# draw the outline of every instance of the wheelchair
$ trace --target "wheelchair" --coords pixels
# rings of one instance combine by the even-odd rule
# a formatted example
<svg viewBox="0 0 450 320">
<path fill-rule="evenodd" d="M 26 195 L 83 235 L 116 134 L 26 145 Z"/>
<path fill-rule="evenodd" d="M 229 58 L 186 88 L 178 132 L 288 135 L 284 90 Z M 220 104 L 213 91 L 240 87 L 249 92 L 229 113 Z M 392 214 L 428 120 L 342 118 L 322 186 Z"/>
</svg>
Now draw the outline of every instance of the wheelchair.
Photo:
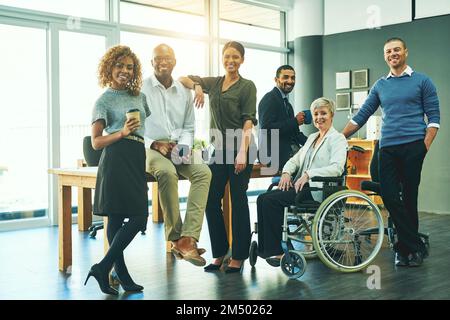
<svg viewBox="0 0 450 320">
<path fill-rule="evenodd" d="M 282 228 L 282 238 L 281 245 L 283 252 L 280 264 L 283 273 L 291 279 L 300 278 L 306 270 L 306 258 L 318 257 L 324 264 L 334 270 L 342 272 L 354 272 L 364 269 L 374 260 L 382 246 L 384 234 L 384 224 L 381 212 L 376 204 L 365 193 L 355 190 L 349 190 L 345 185 L 346 169 L 343 175 L 339 177 L 314 177 L 310 181 L 323 182 L 323 188 L 309 187 L 310 191 L 323 191 L 323 199 L 321 203 L 315 201 L 301 202 L 296 201 L 295 205 L 284 208 L 284 216 Z M 258 245 L 256 241 L 252 241 L 249 254 L 249 262 L 252 267 L 256 264 L 258 253 Z M 256 221 L 252 235 L 257 234 L 258 226 Z M 352 147 L 355 151 L 364 152 L 364 148 Z M 274 187 L 273 183 L 268 190 L 269 191 Z"/>
</svg>

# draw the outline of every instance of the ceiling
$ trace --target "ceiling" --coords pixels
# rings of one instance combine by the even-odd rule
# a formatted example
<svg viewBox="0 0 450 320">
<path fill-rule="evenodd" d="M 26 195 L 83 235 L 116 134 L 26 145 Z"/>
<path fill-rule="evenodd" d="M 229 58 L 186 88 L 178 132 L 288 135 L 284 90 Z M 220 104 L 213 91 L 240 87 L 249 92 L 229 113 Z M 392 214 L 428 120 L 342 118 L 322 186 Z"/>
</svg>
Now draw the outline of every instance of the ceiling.
<svg viewBox="0 0 450 320">
<path fill-rule="evenodd" d="M 220 18 L 224 20 L 262 27 L 279 30 L 280 28 L 280 16 L 279 11 L 274 10 L 229 0 L 221 0 L 219 10 L 220 14 Z M 174 10 L 192 14 L 203 15 L 205 14 L 205 9 L 204 0 L 135 0 L 126 2 L 130 2 L 148 5 L 155 7 Z"/>
</svg>

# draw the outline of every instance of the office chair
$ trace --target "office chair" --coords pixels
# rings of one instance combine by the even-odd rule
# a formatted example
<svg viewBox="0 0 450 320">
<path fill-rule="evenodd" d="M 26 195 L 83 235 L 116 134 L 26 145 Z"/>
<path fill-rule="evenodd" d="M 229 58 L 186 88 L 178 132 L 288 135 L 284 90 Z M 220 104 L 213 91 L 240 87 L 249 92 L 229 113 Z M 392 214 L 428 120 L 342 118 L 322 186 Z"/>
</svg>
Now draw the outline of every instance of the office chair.
<svg viewBox="0 0 450 320">
<path fill-rule="evenodd" d="M 91 142 L 91 136 L 85 136 L 83 139 L 83 153 L 87 166 L 98 166 L 98 165 L 103 149 L 97 150 L 93 149 Z M 89 235 L 91 238 L 95 238 L 98 230 L 100 230 L 104 228 L 103 222 L 96 222 L 98 223 L 94 223 L 88 228 L 89 232 L 90 230 Z"/>
</svg>

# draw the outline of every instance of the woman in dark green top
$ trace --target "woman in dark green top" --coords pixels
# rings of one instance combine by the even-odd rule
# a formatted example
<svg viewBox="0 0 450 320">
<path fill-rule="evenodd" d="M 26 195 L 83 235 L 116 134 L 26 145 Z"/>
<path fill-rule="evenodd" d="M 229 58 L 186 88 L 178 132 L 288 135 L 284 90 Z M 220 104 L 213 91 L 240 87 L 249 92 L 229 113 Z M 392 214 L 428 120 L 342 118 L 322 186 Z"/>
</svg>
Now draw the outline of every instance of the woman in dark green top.
<svg viewBox="0 0 450 320">
<path fill-rule="evenodd" d="M 196 105 L 203 105 L 203 92 L 209 95 L 211 118 L 211 140 L 215 149 L 209 165 L 212 173 L 212 179 L 206 209 L 206 214 L 209 230 L 214 261 L 209 265 L 205 267 L 205 271 L 214 271 L 219 270 L 229 249 L 229 244 L 223 218 L 222 201 L 226 183 L 230 182 L 232 214 L 232 257 L 225 272 L 229 273 L 242 271 L 243 261 L 248 258 L 251 235 L 248 201 L 246 193 L 254 160 L 256 156 L 256 148 L 252 134 L 252 127 L 257 124 L 256 115 L 256 88 L 253 82 L 242 77 L 239 73 L 239 67 L 244 61 L 244 48 L 240 43 L 232 41 L 224 45 L 223 52 L 223 65 L 226 72 L 224 77 L 201 77 L 195 76 L 183 77 L 179 79 L 187 88 L 194 89 L 196 96 Z M 227 143 L 227 136 L 230 143 Z"/>
</svg>

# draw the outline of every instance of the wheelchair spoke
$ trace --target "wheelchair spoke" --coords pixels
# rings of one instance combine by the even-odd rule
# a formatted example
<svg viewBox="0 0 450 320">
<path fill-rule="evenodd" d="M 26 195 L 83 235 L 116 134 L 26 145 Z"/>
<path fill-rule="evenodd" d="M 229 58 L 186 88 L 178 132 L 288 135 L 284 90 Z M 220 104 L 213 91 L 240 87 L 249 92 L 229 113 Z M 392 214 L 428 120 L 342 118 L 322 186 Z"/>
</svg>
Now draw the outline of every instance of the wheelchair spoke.
<svg viewBox="0 0 450 320">
<path fill-rule="evenodd" d="M 320 258 L 329 266 L 338 270 L 345 271 L 353 271 L 358 270 L 369 264 L 375 257 L 380 248 L 384 233 L 384 224 L 381 215 L 377 206 L 371 202 L 369 198 L 358 191 L 346 190 L 332 195 L 322 204 L 318 211 L 315 221 L 315 232 L 314 245 L 319 248 L 318 253 Z"/>
</svg>

